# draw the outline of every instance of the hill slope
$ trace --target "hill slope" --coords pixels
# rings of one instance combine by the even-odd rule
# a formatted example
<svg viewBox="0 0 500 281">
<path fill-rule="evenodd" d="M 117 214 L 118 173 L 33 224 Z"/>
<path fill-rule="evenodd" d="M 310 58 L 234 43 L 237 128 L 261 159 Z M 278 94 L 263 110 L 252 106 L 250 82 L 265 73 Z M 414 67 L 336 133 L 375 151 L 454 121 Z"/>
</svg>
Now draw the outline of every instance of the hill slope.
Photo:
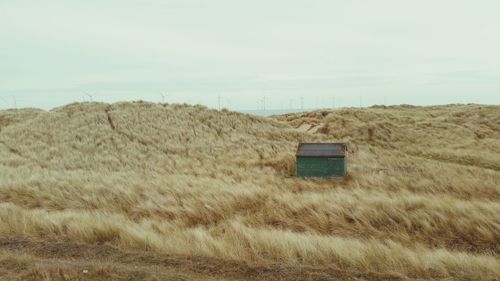
<svg viewBox="0 0 500 281">
<path fill-rule="evenodd" d="M 500 200 L 500 111 L 499 107 L 455 106 L 428 108 L 397 107 L 325 111 L 264 118 L 198 107 L 141 103 L 101 104 L 71 104 L 48 112 L 33 110 L 1 111 L 0 116 L 0 229 L 2 236 L 0 263 L 13 265 L 39 264 L 34 268 L 25 265 L 18 278 L 32 277 L 38 274 L 56 276 L 62 271 L 72 277 L 83 264 L 95 271 L 108 272 L 130 265 L 141 267 L 112 278 L 178 278 L 199 279 L 199 274 L 216 278 L 292 279 L 351 278 L 369 279 L 392 278 L 420 278 L 499 279 Z M 308 181 L 294 178 L 294 152 L 299 141 L 347 141 L 351 146 L 350 175 L 346 180 Z M 128 259 L 130 255 L 138 256 L 133 260 L 177 260 L 167 273 L 156 271 Z M 97 245 L 106 244 L 116 263 L 104 267 L 87 261 L 107 258 Z M 204 258 L 199 266 L 211 269 L 198 271 L 183 265 L 182 259 Z M 89 248 L 87 255 L 76 254 L 68 257 L 57 248 Z M 65 260 L 78 257 L 82 264 L 70 264 Z M 147 266 L 166 266 L 161 261 Z M 3 272 L 8 277 L 15 269 Z M 42 252 L 37 247 L 53 249 Z M 47 265 L 47 258 L 57 261 Z M 20 261 L 19 252 L 25 255 Z"/>
</svg>

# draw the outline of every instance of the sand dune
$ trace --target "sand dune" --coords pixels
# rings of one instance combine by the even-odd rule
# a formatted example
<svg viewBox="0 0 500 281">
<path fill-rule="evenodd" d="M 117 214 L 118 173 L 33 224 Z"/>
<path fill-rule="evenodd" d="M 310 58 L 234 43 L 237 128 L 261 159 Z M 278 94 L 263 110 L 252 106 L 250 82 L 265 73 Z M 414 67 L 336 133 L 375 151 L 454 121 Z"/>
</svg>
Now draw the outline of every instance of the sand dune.
<svg viewBox="0 0 500 281">
<path fill-rule="evenodd" d="M 0 275 L 24 279 L 47 275 L 57 280 L 66 272 L 72 279 L 82 275 L 77 270 L 85 260 L 101 260 L 106 258 L 95 246 L 104 244 L 113 251 L 154 258 L 195 259 L 213 269 L 212 273 L 187 267 L 185 262 L 169 263 L 168 268 L 156 274 L 149 266 L 162 267 L 162 263 L 148 264 L 112 277 L 118 279 L 199 279 L 201 275 L 215 279 L 307 280 L 335 278 L 348 279 L 418 279 L 497 280 L 500 276 L 500 108 L 492 106 L 462 105 L 435 107 L 375 107 L 364 109 L 327 110 L 270 117 L 258 117 L 227 111 L 215 111 L 200 106 L 166 105 L 139 102 L 111 104 L 89 103 L 73 104 L 47 112 L 33 109 L 0 111 L 0 233 L 6 243 L 0 243 L 0 264 L 32 264 L 37 266 L 5 267 Z M 303 141 L 344 141 L 350 144 L 349 175 L 345 180 L 302 180 L 294 177 L 294 156 L 297 144 Z M 22 247 L 24 242 L 66 247 L 70 245 L 91 249 L 85 257 L 78 257 L 80 263 L 70 264 L 62 253 L 49 256 L 34 247 Z M 86 264 L 92 269 L 108 274 L 119 268 L 138 265 L 137 260 L 130 261 L 117 254 L 112 256 L 116 264 L 103 267 Z M 273 274 L 258 275 L 259 269 L 272 268 Z"/>
</svg>

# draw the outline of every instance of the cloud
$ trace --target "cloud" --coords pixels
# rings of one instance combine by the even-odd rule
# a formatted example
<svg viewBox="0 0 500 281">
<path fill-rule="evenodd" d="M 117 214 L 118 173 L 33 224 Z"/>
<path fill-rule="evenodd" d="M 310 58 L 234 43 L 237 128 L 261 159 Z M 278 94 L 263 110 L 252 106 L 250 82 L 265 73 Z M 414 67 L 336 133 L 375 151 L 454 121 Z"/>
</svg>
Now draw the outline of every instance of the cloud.
<svg viewBox="0 0 500 281">
<path fill-rule="evenodd" d="M 500 82 L 495 79 L 500 73 L 500 36 L 495 36 L 500 28 L 500 18 L 495 14 L 500 8 L 499 1 L 407 1 L 385 0 L 368 2 L 359 0 L 347 1 L 231 1 L 227 0 L 205 1 L 198 0 L 176 1 L 30 1 L 3 1 L 0 5 L 0 93 L 14 93 L 18 90 L 28 91 L 50 89 L 74 89 L 66 93 L 74 98 L 84 90 L 124 92 L 169 90 L 184 93 L 189 100 L 203 92 L 230 95 L 260 95 L 264 92 L 277 97 L 288 95 L 295 99 L 306 92 L 317 96 L 339 91 L 351 95 L 381 96 L 392 95 L 422 103 L 454 101 L 457 96 L 475 99 L 478 94 L 491 95 L 500 90 Z M 416 92 L 430 94 L 426 100 L 415 98 Z M 496 102 L 493 97 L 484 101 Z M 473 89 L 475 94 L 465 92 Z"/>
</svg>

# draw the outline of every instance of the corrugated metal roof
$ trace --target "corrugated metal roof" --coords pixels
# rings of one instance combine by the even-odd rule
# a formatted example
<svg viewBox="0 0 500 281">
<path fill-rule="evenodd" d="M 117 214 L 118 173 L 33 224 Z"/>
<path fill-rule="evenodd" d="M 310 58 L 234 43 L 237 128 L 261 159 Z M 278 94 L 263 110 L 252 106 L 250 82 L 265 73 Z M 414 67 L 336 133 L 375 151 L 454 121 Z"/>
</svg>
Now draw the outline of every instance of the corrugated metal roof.
<svg viewBox="0 0 500 281">
<path fill-rule="evenodd" d="M 297 152 L 296 156 L 307 157 L 345 157 L 347 149 L 347 144 L 343 143 L 300 143 Z"/>
</svg>

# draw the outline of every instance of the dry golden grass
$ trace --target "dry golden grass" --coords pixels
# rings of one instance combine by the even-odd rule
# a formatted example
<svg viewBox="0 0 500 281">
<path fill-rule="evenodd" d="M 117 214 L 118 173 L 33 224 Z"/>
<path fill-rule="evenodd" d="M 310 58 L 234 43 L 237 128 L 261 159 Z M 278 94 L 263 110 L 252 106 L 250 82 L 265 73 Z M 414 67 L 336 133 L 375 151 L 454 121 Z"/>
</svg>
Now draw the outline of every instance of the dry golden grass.
<svg viewBox="0 0 500 281">
<path fill-rule="evenodd" d="M 451 278 L 461 280 L 496 280 L 500 278 L 500 107 L 464 105 L 419 108 L 406 106 L 322 111 L 265 118 L 183 105 L 161 105 L 138 102 L 108 105 L 95 103 L 73 104 L 47 112 L 35 110 L 0 111 L 0 234 L 5 237 L 82 242 L 93 244 L 108 243 L 124 249 L 144 250 L 159 254 L 198 256 L 243 262 L 259 265 L 280 264 L 291 267 L 331 268 L 351 274 L 374 273 L 401 278 Z M 294 154 L 299 141 L 345 141 L 350 144 L 349 175 L 345 180 L 302 180 L 294 177 Z"/>
</svg>

